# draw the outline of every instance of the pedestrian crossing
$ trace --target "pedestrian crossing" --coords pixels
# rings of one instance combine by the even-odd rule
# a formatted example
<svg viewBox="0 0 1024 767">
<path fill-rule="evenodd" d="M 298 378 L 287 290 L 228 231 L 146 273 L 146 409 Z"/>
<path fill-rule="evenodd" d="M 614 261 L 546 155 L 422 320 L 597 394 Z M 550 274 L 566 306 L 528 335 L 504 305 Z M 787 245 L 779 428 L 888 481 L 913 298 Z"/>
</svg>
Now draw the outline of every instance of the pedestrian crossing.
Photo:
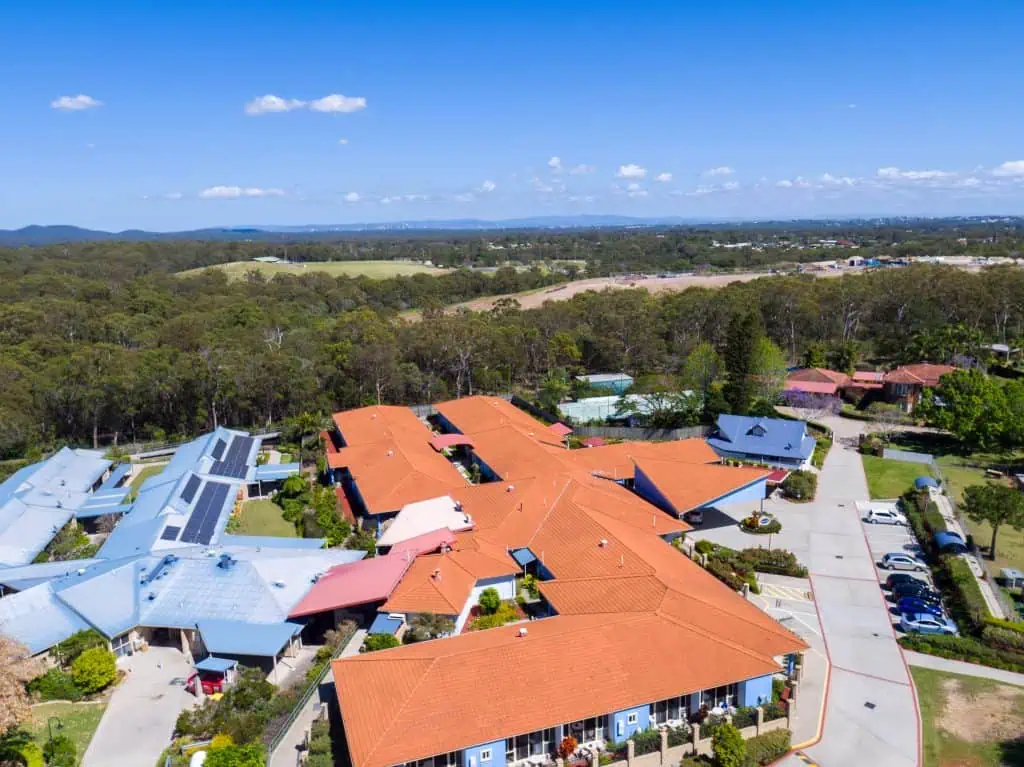
<svg viewBox="0 0 1024 767">
<path fill-rule="evenodd" d="M 809 602 L 813 601 L 810 592 L 794 587 L 763 582 L 760 584 L 761 590 L 761 595 L 763 598 L 782 599 L 793 601 Z"/>
</svg>

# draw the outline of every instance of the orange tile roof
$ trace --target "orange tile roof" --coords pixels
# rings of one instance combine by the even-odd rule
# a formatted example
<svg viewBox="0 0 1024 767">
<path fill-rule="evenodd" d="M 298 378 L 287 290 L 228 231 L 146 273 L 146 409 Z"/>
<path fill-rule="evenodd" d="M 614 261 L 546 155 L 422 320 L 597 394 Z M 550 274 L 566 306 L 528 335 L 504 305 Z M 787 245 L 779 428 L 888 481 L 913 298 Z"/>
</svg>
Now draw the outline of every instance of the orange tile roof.
<svg viewBox="0 0 1024 767">
<path fill-rule="evenodd" d="M 940 378 L 944 375 L 954 372 L 956 368 L 952 366 L 928 363 L 919 363 L 899 367 L 885 376 L 885 382 L 890 383 L 914 383 L 925 386 L 932 387 L 937 386 Z"/>
<path fill-rule="evenodd" d="M 796 381 L 826 383 L 834 384 L 839 387 L 845 386 L 850 380 L 850 376 L 845 373 L 834 371 L 824 368 L 804 368 L 804 369 L 793 371 L 787 375 L 787 380 L 792 381 Z"/>
<path fill-rule="evenodd" d="M 538 438 L 543 435 L 544 439 L 557 441 L 557 436 L 552 433 L 543 434 L 547 429 L 545 425 L 511 403 L 499 397 L 487 396 L 470 396 L 437 404 L 434 408 L 455 426 L 462 433 L 472 435 L 504 426 L 512 426 Z"/>
<path fill-rule="evenodd" d="M 332 420 L 343 438 L 346 446 L 364 445 L 384 440 L 394 439 L 421 431 L 427 432 L 425 439 L 430 437 L 429 431 L 408 407 L 376 405 L 336 413 L 332 416 Z"/>
<path fill-rule="evenodd" d="M 664 459 L 689 464 L 720 463 L 721 459 L 704 440 L 697 438 L 657 443 L 627 442 L 599 447 L 568 451 L 562 456 L 564 462 L 594 474 L 614 479 L 632 478 L 634 474 L 634 465 L 636 460 L 643 457 Z"/>
<path fill-rule="evenodd" d="M 644 458 L 638 462 L 637 467 L 658 489 L 671 504 L 678 515 L 709 503 L 769 476 L 770 470 L 748 467 L 732 467 L 721 465 L 708 465 L 690 466 L 686 472 L 680 472 L 678 463 Z"/>
<path fill-rule="evenodd" d="M 413 562 L 382 608 L 385 612 L 414 613 L 435 613 L 445 615 L 459 615 L 478 580 L 519 573 L 519 569 L 511 558 L 500 561 L 481 551 L 469 550 L 454 550 L 440 554 L 422 555 Z"/>
</svg>

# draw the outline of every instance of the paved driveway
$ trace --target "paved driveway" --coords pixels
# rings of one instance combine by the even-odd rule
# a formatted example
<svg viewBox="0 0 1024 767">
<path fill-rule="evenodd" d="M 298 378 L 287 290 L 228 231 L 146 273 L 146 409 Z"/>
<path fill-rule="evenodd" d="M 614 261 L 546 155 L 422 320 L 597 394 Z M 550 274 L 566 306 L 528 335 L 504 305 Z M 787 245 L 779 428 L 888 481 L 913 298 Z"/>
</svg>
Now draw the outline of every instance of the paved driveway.
<svg viewBox="0 0 1024 767">
<path fill-rule="evenodd" d="M 122 683 L 114 692 L 98 728 L 83 758 L 82 767 L 153 767 L 164 748 L 169 745 L 175 721 L 181 710 L 194 704 L 196 699 L 173 680 L 183 681 L 192 670 L 180 652 L 172 648 L 152 647 L 147 651 L 122 660 L 121 667 L 130 670 Z"/>
</svg>

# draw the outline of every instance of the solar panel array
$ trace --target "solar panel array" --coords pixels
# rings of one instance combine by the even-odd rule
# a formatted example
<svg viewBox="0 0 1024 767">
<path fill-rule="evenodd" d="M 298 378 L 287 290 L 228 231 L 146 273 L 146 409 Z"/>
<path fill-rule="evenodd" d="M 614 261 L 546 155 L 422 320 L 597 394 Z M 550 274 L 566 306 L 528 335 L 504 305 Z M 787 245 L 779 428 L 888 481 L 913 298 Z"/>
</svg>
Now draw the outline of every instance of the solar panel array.
<svg viewBox="0 0 1024 767">
<path fill-rule="evenodd" d="M 217 482 L 207 482 L 191 515 L 180 538 L 183 543 L 196 543 L 206 545 L 210 543 L 231 485 Z"/>
<path fill-rule="evenodd" d="M 222 439 L 218 439 L 211 453 L 212 458 L 216 461 L 218 461 L 222 458 L 224 451 L 227 446 L 226 442 Z"/>
<path fill-rule="evenodd" d="M 180 496 L 184 502 L 190 504 L 192 501 L 201 483 L 200 477 L 192 474 L 188 481 Z"/>
<path fill-rule="evenodd" d="M 181 530 L 180 526 L 167 525 L 164 529 L 160 539 L 167 541 L 172 541 L 176 540 Z"/>
<path fill-rule="evenodd" d="M 214 463 L 211 470 L 211 474 L 221 476 L 243 479 L 247 472 L 247 461 L 254 439 L 249 437 L 235 437 L 232 441 L 223 460 L 219 460 Z"/>
</svg>

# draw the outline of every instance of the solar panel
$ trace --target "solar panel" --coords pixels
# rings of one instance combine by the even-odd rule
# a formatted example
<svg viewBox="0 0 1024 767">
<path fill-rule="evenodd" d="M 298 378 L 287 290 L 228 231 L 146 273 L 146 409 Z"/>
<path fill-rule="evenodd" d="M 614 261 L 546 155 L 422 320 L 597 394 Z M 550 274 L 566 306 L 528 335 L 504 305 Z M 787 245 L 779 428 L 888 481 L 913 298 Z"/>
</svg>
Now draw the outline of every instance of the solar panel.
<svg viewBox="0 0 1024 767">
<path fill-rule="evenodd" d="M 190 543 L 209 544 L 211 540 L 226 498 L 231 486 L 227 484 L 215 482 L 207 482 L 203 489 L 181 536 L 180 541 Z"/>
<path fill-rule="evenodd" d="M 235 437 L 228 448 L 223 460 L 219 460 L 211 467 L 211 475 L 224 476 L 241 479 L 245 477 L 247 470 L 247 461 L 254 439 L 249 437 Z"/>
<path fill-rule="evenodd" d="M 188 481 L 180 496 L 186 503 L 191 503 L 201 483 L 200 477 L 192 474 Z"/>
<path fill-rule="evenodd" d="M 211 454 L 215 461 L 219 461 L 221 458 L 227 445 L 224 440 L 218 439 L 216 444 Z"/>
<path fill-rule="evenodd" d="M 164 529 L 160 539 L 167 541 L 172 541 L 176 540 L 181 530 L 182 529 L 178 526 L 167 525 Z"/>
</svg>

